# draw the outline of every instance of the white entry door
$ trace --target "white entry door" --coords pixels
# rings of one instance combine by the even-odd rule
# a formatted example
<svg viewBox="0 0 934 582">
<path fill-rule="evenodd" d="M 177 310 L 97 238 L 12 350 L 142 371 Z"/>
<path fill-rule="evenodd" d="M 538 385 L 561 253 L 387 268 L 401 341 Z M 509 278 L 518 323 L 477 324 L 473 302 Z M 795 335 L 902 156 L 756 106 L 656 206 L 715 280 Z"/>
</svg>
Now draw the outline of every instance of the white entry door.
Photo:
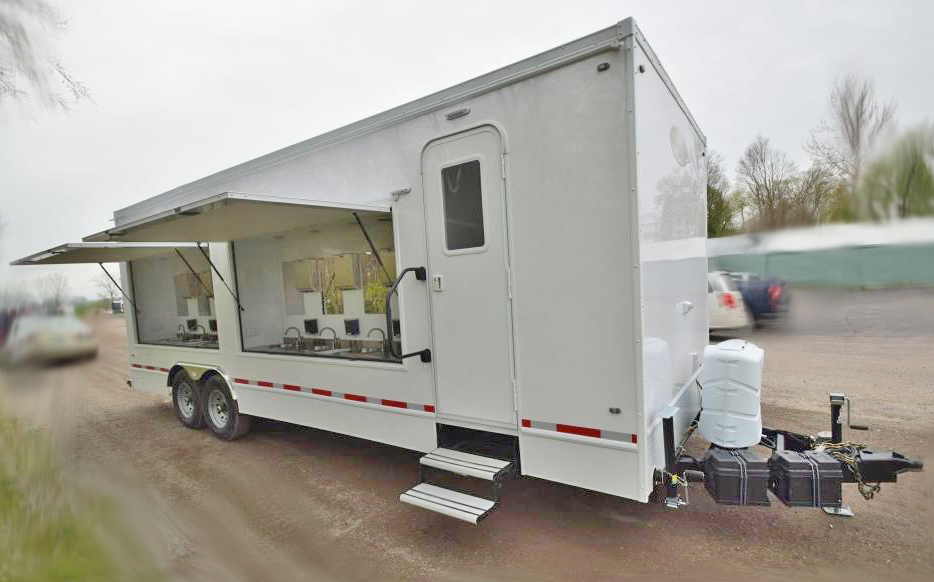
<svg viewBox="0 0 934 582">
<path fill-rule="evenodd" d="M 428 276 L 434 349 L 432 354 L 437 386 L 437 414 L 443 418 L 511 427 L 516 426 L 508 250 L 506 232 L 505 191 L 501 137 L 493 127 L 483 127 L 433 142 L 424 150 L 423 167 L 428 254 Z"/>
</svg>

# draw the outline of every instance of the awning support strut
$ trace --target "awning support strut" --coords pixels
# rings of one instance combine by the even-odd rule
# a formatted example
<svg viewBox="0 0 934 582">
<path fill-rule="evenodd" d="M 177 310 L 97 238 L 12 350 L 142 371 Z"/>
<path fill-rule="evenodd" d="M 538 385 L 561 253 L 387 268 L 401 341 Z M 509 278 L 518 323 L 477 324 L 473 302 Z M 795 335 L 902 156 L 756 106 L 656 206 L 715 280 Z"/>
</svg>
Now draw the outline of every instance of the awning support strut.
<svg viewBox="0 0 934 582">
<path fill-rule="evenodd" d="M 139 311 L 135 304 L 123 290 L 116 280 L 111 275 L 103 265 L 102 263 L 98 263 L 98 264 L 106 275 L 121 293 L 125 299 L 133 308 L 135 314 L 139 315 Z"/>
<path fill-rule="evenodd" d="M 235 300 L 240 311 L 244 313 L 245 309 L 241 304 L 238 294 L 234 292 L 211 260 L 209 255 L 198 241 L 197 246 L 200 251 L 211 267 L 213 271 L 219 278 Z"/>
<path fill-rule="evenodd" d="M 175 250 L 176 254 L 180 257 L 192 274 L 194 274 L 196 278 L 199 282 L 204 290 L 207 292 L 208 296 L 212 296 L 213 292 L 209 289 L 200 276 L 192 267 L 188 261 L 177 248 Z"/>
<path fill-rule="evenodd" d="M 387 279 L 387 282 L 393 282 L 394 279 L 390 275 L 379 255 L 374 243 L 368 233 L 356 211 L 352 212 L 352 213 L 364 236 L 373 254 Z"/>
</svg>

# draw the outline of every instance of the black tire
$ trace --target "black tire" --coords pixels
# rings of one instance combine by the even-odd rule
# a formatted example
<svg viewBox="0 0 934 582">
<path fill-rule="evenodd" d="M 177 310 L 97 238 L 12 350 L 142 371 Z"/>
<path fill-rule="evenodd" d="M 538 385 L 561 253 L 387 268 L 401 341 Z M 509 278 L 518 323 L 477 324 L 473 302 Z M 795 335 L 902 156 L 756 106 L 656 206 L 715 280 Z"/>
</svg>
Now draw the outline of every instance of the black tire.
<svg viewBox="0 0 934 582">
<path fill-rule="evenodd" d="M 178 420 L 185 426 L 192 429 L 200 429 L 204 426 L 203 401 L 200 384 L 192 379 L 186 371 L 180 369 L 172 378 L 172 397 L 173 409 Z"/>
<path fill-rule="evenodd" d="M 203 403 L 203 420 L 216 436 L 225 440 L 236 440 L 249 432 L 252 422 L 252 417 L 239 413 L 237 402 L 233 399 L 228 386 L 220 376 L 212 375 L 202 383 Z"/>
</svg>

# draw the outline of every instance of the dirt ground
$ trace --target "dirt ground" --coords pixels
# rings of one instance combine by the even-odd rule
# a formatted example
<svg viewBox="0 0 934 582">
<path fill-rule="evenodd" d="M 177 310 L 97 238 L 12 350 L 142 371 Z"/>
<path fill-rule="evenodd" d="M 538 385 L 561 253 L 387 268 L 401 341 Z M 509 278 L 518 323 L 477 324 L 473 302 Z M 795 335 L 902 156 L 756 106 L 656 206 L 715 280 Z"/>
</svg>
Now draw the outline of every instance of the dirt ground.
<svg viewBox="0 0 934 582">
<path fill-rule="evenodd" d="M 132 491 L 159 533 L 171 577 L 179 579 L 238 580 L 655 580 L 663 577 L 785 579 L 929 579 L 934 570 L 932 490 L 934 467 L 921 474 L 907 474 L 867 502 L 849 485 L 843 495 L 858 517 L 833 518 L 816 509 L 783 507 L 777 500 L 769 508 L 740 508 L 715 505 L 699 485 L 692 488 L 689 507 L 674 511 L 529 478 L 509 483 L 501 509 L 478 527 L 398 503 L 398 495 L 417 480 L 417 453 L 272 421 L 257 422 L 247 438 L 230 443 L 182 427 L 175 419 L 168 398 L 137 393 L 127 389 L 128 366 L 123 319 L 102 316 L 96 327 L 102 350 L 95 361 L 45 370 L 38 375 L 6 375 L 5 401 L 51 428 L 75 462 Z M 749 338 L 766 350 L 763 414 L 766 425 L 812 433 L 829 427 L 827 392 L 842 391 L 854 398 L 854 421 L 871 425 L 870 433 L 850 433 L 850 437 L 917 458 L 934 449 L 934 325 L 913 315 L 934 307 L 932 292 L 860 295 L 803 301 L 791 323 L 753 332 Z"/>
</svg>

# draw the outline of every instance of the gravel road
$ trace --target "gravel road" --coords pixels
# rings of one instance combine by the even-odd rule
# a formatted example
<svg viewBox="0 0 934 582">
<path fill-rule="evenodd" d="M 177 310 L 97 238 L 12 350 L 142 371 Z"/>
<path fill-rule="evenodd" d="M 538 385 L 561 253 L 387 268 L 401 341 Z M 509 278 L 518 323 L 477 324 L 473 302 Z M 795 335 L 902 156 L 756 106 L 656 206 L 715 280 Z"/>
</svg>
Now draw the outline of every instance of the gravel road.
<svg viewBox="0 0 934 582">
<path fill-rule="evenodd" d="M 6 403 L 50 426 L 79 464 L 132 491 L 158 528 L 167 566 L 173 578 L 215 580 L 649 580 L 665 577 L 717 578 L 752 575 L 756 579 L 928 579 L 934 571 L 932 489 L 934 469 L 906 476 L 867 502 L 850 486 L 843 496 L 858 515 L 853 519 L 830 517 L 817 510 L 785 507 L 747 508 L 716 506 L 701 488 L 693 489 L 690 506 L 677 512 L 533 479 L 510 483 L 501 509 L 478 528 L 398 503 L 398 494 L 415 483 L 417 453 L 276 422 L 258 422 L 249 436 L 232 444 L 213 438 L 209 432 L 186 430 L 174 419 L 169 399 L 137 393 L 126 388 L 127 359 L 123 321 L 103 316 L 96 325 L 101 348 L 97 361 L 4 377 Z M 854 398 L 855 421 L 871 425 L 872 431 L 851 436 L 919 458 L 934 448 L 933 325 L 929 329 L 904 302 L 930 310 L 934 293 L 898 292 L 891 295 L 853 294 L 849 311 L 838 300 L 813 309 L 826 321 L 823 331 L 811 315 L 774 328 L 753 332 L 750 339 L 767 350 L 763 410 L 765 424 L 814 433 L 829 424 L 827 392 L 842 391 Z M 705 445 L 696 438 L 690 448 L 701 452 Z M 801 305 L 821 305 L 814 297 Z"/>
</svg>

